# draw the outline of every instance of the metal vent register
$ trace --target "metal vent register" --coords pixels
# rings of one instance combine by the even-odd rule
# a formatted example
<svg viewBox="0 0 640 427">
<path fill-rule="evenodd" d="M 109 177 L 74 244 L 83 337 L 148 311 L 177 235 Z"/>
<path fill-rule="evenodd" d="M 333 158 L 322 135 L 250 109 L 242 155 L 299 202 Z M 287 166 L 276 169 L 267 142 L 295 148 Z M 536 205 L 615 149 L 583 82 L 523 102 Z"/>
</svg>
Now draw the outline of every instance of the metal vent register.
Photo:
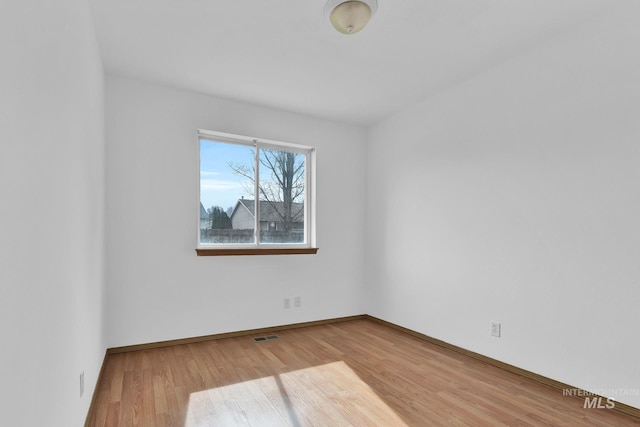
<svg viewBox="0 0 640 427">
<path fill-rule="evenodd" d="M 278 339 L 280 337 L 277 335 L 268 335 L 270 336 L 259 337 L 255 337 L 252 339 L 256 342 L 260 342 L 265 341 Z"/>
</svg>

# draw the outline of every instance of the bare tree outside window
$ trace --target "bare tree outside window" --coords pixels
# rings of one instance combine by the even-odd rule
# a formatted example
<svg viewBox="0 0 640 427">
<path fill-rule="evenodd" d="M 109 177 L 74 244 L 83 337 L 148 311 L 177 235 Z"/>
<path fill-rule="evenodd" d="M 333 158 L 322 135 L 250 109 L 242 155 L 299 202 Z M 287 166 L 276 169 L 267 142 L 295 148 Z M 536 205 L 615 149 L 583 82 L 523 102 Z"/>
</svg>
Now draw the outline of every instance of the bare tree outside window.
<svg viewBox="0 0 640 427">
<path fill-rule="evenodd" d="M 284 231 L 291 231 L 304 221 L 305 158 L 303 154 L 285 151 L 268 149 L 261 149 L 259 158 L 260 168 L 260 179 L 258 187 L 259 195 L 259 200 L 267 203 L 271 211 L 275 212 L 281 223 Z M 246 188 L 247 193 L 251 198 L 254 192 L 255 178 L 255 167 L 253 161 L 255 157 L 255 149 L 251 148 L 251 155 L 248 159 L 249 166 L 245 163 L 239 163 L 229 162 L 229 166 L 237 175 L 247 178 L 251 188 Z"/>
</svg>

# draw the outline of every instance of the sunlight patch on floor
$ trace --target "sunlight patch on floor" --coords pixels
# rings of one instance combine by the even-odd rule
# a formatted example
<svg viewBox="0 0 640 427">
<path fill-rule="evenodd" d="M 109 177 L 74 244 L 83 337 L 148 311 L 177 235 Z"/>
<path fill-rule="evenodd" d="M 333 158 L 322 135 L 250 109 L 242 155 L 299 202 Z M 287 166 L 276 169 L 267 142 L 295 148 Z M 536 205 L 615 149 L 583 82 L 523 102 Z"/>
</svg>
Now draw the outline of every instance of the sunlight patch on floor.
<svg viewBox="0 0 640 427">
<path fill-rule="evenodd" d="M 406 426 L 402 419 L 343 361 L 280 374 L 193 393 L 190 395 L 186 418 L 185 427 L 222 426 L 291 426 L 295 427 L 312 426 L 372 425 Z"/>
</svg>

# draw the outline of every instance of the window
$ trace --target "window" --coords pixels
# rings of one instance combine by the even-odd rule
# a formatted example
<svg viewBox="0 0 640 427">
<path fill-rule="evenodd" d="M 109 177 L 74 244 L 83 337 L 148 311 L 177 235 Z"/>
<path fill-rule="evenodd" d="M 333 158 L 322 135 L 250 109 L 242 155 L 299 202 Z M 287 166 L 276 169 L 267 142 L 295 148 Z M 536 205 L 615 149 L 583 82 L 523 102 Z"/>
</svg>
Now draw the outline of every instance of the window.
<svg viewBox="0 0 640 427">
<path fill-rule="evenodd" d="M 198 245 L 197 250 L 198 255 L 236 255 L 307 253 L 316 253 L 315 242 L 314 196 L 313 170 L 315 159 L 315 150 L 311 147 L 209 131 L 199 130 L 200 173 Z"/>
</svg>

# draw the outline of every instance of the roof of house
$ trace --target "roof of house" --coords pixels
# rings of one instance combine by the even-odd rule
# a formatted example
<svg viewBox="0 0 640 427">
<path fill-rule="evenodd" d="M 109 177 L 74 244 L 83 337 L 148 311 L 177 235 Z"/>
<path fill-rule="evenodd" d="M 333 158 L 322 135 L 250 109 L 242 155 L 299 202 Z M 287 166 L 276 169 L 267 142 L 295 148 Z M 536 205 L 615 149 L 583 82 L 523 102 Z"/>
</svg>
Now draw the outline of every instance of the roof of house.
<svg viewBox="0 0 640 427">
<path fill-rule="evenodd" d="M 200 206 L 200 215 L 201 219 L 206 218 L 208 214 L 201 201 Z"/>
<path fill-rule="evenodd" d="M 281 215 L 277 212 L 284 212 L 284 202 L 271 202 L 260 200 L 260 221 L 282 221 Z M 254 200 L 248 199 L 239 199 L 231 215 L 232 218 L 240 206 L 244 208 L 253 216 L 255 215 L 254 211 L 255 205 Z M 302 222 L 304 217 L 304 203 L 292 203 L 292 216 L 295 222 L 296 221 Z"/>
</svg>

